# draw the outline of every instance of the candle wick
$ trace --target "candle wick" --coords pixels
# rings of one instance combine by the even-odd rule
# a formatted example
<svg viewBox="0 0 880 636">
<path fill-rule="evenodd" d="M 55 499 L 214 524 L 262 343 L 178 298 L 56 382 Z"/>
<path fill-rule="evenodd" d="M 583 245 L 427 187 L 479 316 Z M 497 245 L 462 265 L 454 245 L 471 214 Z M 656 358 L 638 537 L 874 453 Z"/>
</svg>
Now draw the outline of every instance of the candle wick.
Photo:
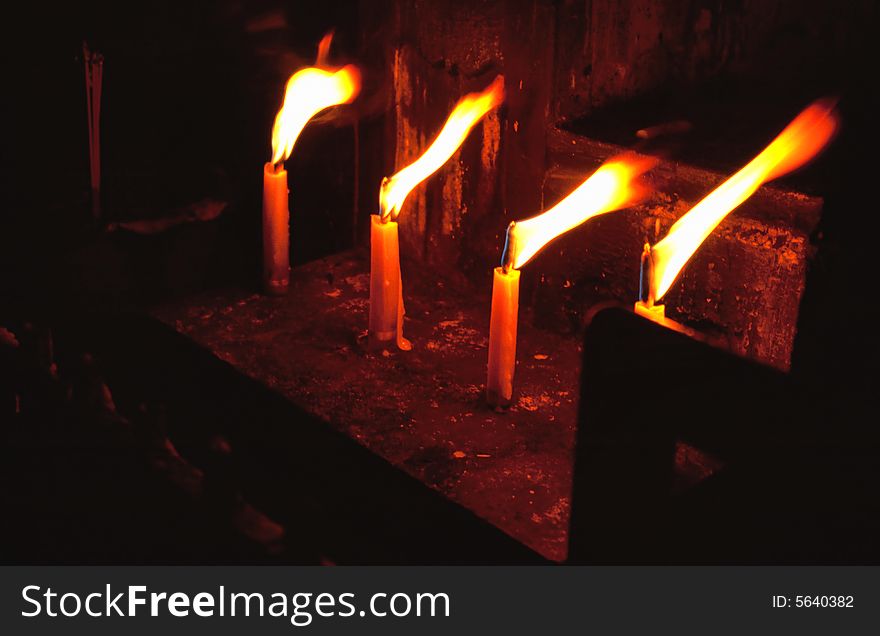
<svg viewBox="0 0 880 636">
<path fill-rule="evenodd" d="M 655 300 L 653 290 L 653 259 L 652 250 L 650 244 L 646 242 L 644 246 L 640 261 L 639 280 L 639 300 L 645 303 L 648 308 L 653 307 Z"/>
<path fill-rule="evenodd" d="M 390 182 L 389 177 L 384 176 L 380 185 L 379 196 L 379 217 L 382 224 L 390 222 L 391 210 L 386 210 L 386 191 Z"/>
<path fill-rule="evenodd" d="M 515 236 L 512 231 L 516 224 L 513 220 L 509 225 L 506 231 L 504 247 L 503 246 L 501 263 L 502 271 L 506 274 L 512 268 L 513 264 L 515 249 Z"/>
</svg>

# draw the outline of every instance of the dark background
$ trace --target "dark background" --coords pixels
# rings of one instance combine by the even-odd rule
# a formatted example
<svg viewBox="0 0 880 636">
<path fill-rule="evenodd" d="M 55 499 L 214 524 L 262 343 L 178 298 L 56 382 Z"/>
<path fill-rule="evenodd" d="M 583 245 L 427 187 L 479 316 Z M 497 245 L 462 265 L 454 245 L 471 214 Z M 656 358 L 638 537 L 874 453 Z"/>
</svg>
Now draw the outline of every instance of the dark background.
<svg viewBox="0 0 880 636">
<path fill-rule="evenodd" d="M 358 3 L 209 2 L 162 2 L 148 3 L 85 2 L 16 7 L 7 23 L 10 49 L 4 54 L 5 100 L 3 247 L 5 271 L 2 284 L 4 299 L 53 310 L 83 301 L 125 300 L 140 303 L 145 298 L 204 284 L 216 277 L 249 276 L 258 259 L 262 166 L 270 154 L 270 130 L 288 76 L 299 67 L 314 63 L 318 41 L 330 28 L 336 29 L 330 60 L 341 65 L 352 59 L 358 43 Z M 332 211 L 352 202 L 353 112 L 343 112 L 345 127 L 340 120 L 305 131 L 289 167 L 292 204 L 297 210 L 291 235 L 298 263 L 351 245 L 352 218 Z M 105 55 L 101 125 L 104 220 L 99 228 L 90 223 L 88 209 L 88 142 L 81 41 Z M 109 236 L 100 227 L 114 221 L 161 218 L 205 198 L 229 202 L 228 208 L 206 237 L 168 236 L 146 238 Z"/>
</svg>

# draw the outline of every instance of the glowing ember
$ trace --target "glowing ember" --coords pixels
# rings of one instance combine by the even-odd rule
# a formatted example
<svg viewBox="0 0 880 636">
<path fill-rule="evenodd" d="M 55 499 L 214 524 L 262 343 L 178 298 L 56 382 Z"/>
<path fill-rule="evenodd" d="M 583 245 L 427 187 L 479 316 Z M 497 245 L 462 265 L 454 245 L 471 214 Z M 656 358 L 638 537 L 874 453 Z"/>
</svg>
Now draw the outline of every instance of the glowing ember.
<svg viewBox="0 0 880 636">
<path fill-rule="evenodd" d="M 478 122 L 490 111 L 495 108 L 504 100 L 504 81 L 502 76 L 498 76 L 484 91 L 467 95 L 460 100 L 450 115 L 436 139 L 417 160 L 391 177 L 384 179 L 380 189 L 380 213 L 383 221 L 396 219 L 409 193 L 420 183 L 440 168 L 455 152 L 462 144 L 472 128 Z"/>
<path fill-rule="evenodd" d="M 838 122 L 833 100 L 820 100 L 809 106 L 789 124 L 769 146 L 747 165 L 702 200 L 672 226 L 666 237 L 650 249 L 648 306 L 662 298 L 669 289 L 687 262 L 703 242 L 728 214 L 752 195 L 762 184 L 797 169 L 817 155 L 834 136 Z"/>
<path fill-rule="evenodd" d="M 637 182 L 637 178 L 656 164 L 655 159 L 630 153 L 615 157 L 606 162 L 569 195 L 552 208 L 539 215 L 524 221 L 511 223 L 505 262 L 515 269 L 519 269 L 550 241 L 595 216 L 628 207 L 642 198 L 646 192 L 645 186 Z"/>
<path fill-rule="evenodd" d="M 287 83 L 283 104 L 276 117 L 272 133 L 272 163 L 277 164 L 286 160 L 290 155 L 299 135 L 308 122 L 318 113 L 330 107 L 351 102 L 357 95 L 360 89 L 360 71 L 353 65 L 348 65 L 338 70 L 323 68 L 332 36 L 328 33 L 320 44 L 316 66 L 303 69 L 291 76 Z"/>
</svg>

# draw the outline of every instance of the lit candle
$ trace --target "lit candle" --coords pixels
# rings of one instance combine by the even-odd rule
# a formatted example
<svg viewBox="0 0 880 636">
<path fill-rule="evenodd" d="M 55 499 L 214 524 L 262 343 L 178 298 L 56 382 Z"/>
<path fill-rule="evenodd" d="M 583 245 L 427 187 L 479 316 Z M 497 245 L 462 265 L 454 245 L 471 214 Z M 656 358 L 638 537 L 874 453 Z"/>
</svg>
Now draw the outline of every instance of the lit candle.
<svg viewBox="0 0 880 636">
<path fill-rule="evenodd" d="M 839 123 L 833 100 L 819 100 L 806 108 L 758 155 L 743 168 L 720 185 L 673 224 L 666 236 L 653 246 L 645 245 L 642 256 L 640 299 L 634 306 L 635 313 L 670 327 L 673 322 L 665 318 L 664 306 L 656 303 L 666 294 L 688 261 L 726 216 L 754 194 L 761 185 L 800 167 L 820 153 L 833 137 Z"/>
<path fill-rule="evenodd" d="M 371 229 L 371 274 L 369 328 L 371 346 L 383 346 L 395 340 L 401 350 L 411 350 L 411 343 L 403 337 L 403 321 L 404 311 L 400 268 L 397 218 L 408 195 L 416 186 L 442 167 L 461 145 L 474 125 L 491 110 L 501 103 L 504 93 L 503 77 L 499 76 L 484 91 L 467 95 L 458 102 L 437 137 L 417 160 L 389 178 L 383 179 L 379 194 L 379 215 L 372 216 Z"/>
<path fill-rule="evenodd" d="M 403 319 L 404 313 L 399 254 L 398 223 L 390 220 L 383 221 L 380 215 L 371 215 L 371 265 L 370 288 L 369 334 L 371 346 L 382 347 L 394 342 L 402 350 L 411 350 L 411 344 L 403 336 Z"/>
<path fill-rule="evenodd" d="M 486 393 L 488 404 L 494 408 L 504 409 L 510 405 L 512 399 L 516 357 L 518 306 L 520 272 L 512 268 L 496 267 L 494 271 L 490 324 L 487 386 Z"/>
<path fill-rule="evenodd" d="M 283 166 L 267 162 L 264 167 L 262 220 L 263 226 L 263 286 L 266 293 L 277 295 L 286 293 L 289 285 L 289 235 L 288 184 L 287 173 Z"/>
<path fill-rule="evenodd" d="M 639 300 L 635 304 L 634 309 L 635 313 L 649 319 L 662 324 L 665 319 L 665 306 L 661 304 L 655 304 L 656 296 L 656 280 L 654 276 L 653 256 L 650 244 L 645 243 L 641 257 L 639 287 Z"/>
<path fill-rule="evenodd" d="M 290 240 L 287 173 L 282 163 L 289 157 L 302 130 L 315 115 L 330 107 L 351 102 L 360 90 L 360 72 L 352 64 L 337 70 L 317 68 L 324 65 L 333 34 L 328 34 L 320 42 L 316 66 L 302 69 L 291 76 L 287 83 L 283 104 L 275 119 L 272 132 L 272 160 L 264 166 L 263 183 L 263 289 L 270 294 L 284 294 L 289 286 L 289 244 Z"/>
<path fill-rule="evenodd" d="M 511 405 L 515 369 L 520 268 L 540 251 L 550 241 L 595 216 L 630 206 L 647 192 L 636 179 L 656 163 L 652 158 L 631 154 L 613 158 L 605 163 L 576 189 L 551 209 L 539 215 L 521 222 L 512 222 L 508 227 L 502 259 L 503 266 L 494 270 L 492 303 L 491 308 L 486 394 L 488 404 L 495 409 L 503 409 Z"/>
</svg>

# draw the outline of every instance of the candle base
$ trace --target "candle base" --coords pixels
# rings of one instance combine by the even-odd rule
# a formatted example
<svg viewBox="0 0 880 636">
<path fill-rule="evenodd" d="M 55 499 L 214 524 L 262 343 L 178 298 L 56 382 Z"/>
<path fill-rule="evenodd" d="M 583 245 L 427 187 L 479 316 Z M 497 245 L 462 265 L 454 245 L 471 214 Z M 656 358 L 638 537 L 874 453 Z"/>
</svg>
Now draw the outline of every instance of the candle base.
<svg viewBox="0 0 880 636">
<path fill-rule="evenodd" d="M 278 280 L 265 280 L 263 284 L 263 290 L 266 295 L 275 296 L 282 296 L 286 295 L 289 289 L 289 279 L 282 279 Z"/>
<path fill-rule="evenodd" d="M 646 303 L 642 301 L 639 301 L 634 304 L 634 312 L 641 316 L 662 324 L 663 320 L 665 320 L 665 305 L 657 304 L 650 306 Z"/>
<path fill-rule="evenodd" d="M 504 397 L 501 392 L 491 388 L 487 388 L 486 395 L 486 400 L 489 407 L 497 412 L 504 412 L 508 411 L 513 402 L 512 396 Z"/>
<path fill-rule="evenodd" d="M 648 319 L 674 331 L 702 340 L 694 330 L 678 322 L 665 317 L 665 305 L 660 304 L 658 305 L 648 306 L 644 301 L 639 301 L 634 304 L 634 313 Z"/>
<path fill-rule="evenodd" d="M 371 350 L 379 350 L 385 348 L 389 348 L 396 347 L 396 331 L 386 331 L 382 332 L 370 331 L 368 335 L 368 348 Z"/>
</svg>

